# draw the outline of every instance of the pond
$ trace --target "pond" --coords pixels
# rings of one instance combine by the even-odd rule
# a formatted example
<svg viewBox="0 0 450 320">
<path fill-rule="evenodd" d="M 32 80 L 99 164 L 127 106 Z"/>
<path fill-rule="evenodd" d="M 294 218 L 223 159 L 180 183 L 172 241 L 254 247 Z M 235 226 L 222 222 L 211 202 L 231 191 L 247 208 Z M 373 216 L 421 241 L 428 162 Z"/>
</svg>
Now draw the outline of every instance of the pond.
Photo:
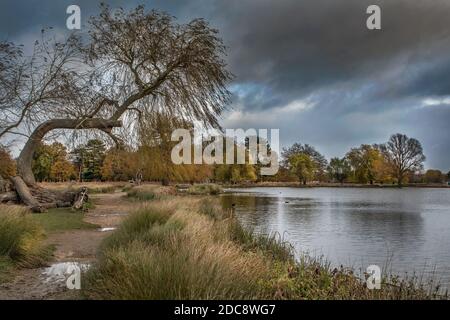
<svg viewBox="0 0 450 320">
<path fill-rule="evenodd" d="M 297 254 L 306 253 L 315 256 L 323 256 L 334 265 L 351 266 L 358 270 L 365 270 L 369 265 L 374 264 L 400 275 L 413 274 L 440 281 L 443 287 L 450 288 L 450 189 L 425 188 L 275 188 L 259 188 L 229 189 L 221 198 L 223 207 L 234 210 L 241 223 L 257 232 L 271 233 L 276 232 L 293 245 Z"/>
</svg>

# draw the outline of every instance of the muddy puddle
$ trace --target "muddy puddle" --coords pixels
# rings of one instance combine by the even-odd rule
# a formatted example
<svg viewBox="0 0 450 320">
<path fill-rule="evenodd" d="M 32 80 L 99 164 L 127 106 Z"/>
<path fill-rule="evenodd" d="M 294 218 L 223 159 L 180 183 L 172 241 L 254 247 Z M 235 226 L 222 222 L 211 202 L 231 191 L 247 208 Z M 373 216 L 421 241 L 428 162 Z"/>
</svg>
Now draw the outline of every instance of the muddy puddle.
<svg viewBox="0 0 450 320">
<path fill-rule="evenodd" d="M 103 232 L 109 232 L 113 231 L 117 229 L 116 227 L 106 227 L 102 228 L 99 228 L 98 231 Z"/>
</svg>

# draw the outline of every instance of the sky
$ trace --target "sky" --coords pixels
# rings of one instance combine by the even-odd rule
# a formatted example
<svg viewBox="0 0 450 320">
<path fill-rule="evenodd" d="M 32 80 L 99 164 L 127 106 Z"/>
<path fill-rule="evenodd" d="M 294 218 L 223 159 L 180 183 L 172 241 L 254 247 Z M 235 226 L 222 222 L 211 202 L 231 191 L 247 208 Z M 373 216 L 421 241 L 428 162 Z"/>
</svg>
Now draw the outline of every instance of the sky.
<svg viewBox="0 0 450 320">
<path fill-rule="evenodd" d="M 175 16 L 182 23 L 202 16 L 218 29 L 228 48 L 227 62 L 236 79 L 229 85 L 234 97 L 221 122 L 224 128 L 280 128 L 281 146 L 285 147 L 295 142 L 311 144 L 328 158 L 337 156 L 342 157 L 351 148 L 361 144 L 384 143 L 393 134 L 399 132 L 418 139 L 424 147 L 427 168 L 437 168 L 446 172 L 450 170 L 450 53 L 450 0 L 415 1 L 411 0 L 215 0 L 199 0 L 129 1 L 110 0 L 105 2 L 114 7 L 130 8 L 143 3 L 147 8 L 163 10 Z M 91 0 L 2 0 L 0 6 L 0 39 L 31 46 L 38 37 L 42 28 L 50 26 L 65 33 L 66 7 L 76 3 L 81 8 L 82 28 L 87 28 L 87 18 L 98 13 L 98 2 Z M 381 7 L 381 30 L 366 29 L 367 7 L 373 3 Z"/>
</svg>

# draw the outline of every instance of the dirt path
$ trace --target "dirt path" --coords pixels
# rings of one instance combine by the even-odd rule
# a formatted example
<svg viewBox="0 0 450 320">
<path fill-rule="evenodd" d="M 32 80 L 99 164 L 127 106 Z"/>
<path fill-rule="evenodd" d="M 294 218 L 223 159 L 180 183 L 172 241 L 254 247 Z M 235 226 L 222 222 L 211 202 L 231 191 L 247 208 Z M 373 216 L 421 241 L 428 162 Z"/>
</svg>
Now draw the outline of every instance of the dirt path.
<svg viewBox="0 0 450 320">
<path fill-rule="evenodd" d="M 46 242 L 57 246 L 54 255 L 54 260 L 50 265 L 58 267 L 59 264 L 67 262 L 74 262 L 88 265 L 95 261 L 96 252 L 101 240 L 119 225 L 123 218 L 127 215 L 133 205 L 122 197 L 126 194 L 122 192 L 117 192 L 108 194 L 95 194 L 91 196 L 95 205 L 94 209 L 89 211 L 85 216 L 84 221 L 98 225 L 102 228 L 89 230 L 74 230 L 54 233 L 50 233 Z M 63 277 L 58 280 L 52 278 L 45 274 L 50 269 L 42 268 L 38 269 L 28 269 L 20 270 L 15 278 L 12 282 L 0 285 L 0 300 L 11 299 L 79 299 L 79 290 L 68 290 Z"/>
</svg>

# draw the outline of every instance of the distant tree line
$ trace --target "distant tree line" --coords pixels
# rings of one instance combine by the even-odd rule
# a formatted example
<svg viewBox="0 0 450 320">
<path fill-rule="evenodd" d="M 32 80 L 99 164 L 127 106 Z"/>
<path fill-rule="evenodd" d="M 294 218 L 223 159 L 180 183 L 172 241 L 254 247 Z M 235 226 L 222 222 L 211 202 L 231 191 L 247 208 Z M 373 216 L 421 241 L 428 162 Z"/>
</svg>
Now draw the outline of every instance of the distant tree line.
<svg viewBox="0 0 450 320">
<path fill-rule="evenodd" d="M 420 142 L 416 139 L 410 138 L 403 134 L 393 134 L 387 143 L 370 145 L 364 144 L 359 147 L 351 148 L 343 158 L 331 158 L 328 164 L 323 156 L 310 145 L 303 145 L 296 143 L 290 147 L 283 150 L 283 167 L 277 180 L 282 180 L 294 176 L 305 185 L 308 181 L 370 184 L 379 183 L 397 184 L 401 185 L 405 183 L 442 183 L 450 178 L 450 172 L 445 176 L 441 171 L 431 169 L 423 173 L 423 164 L 426 159 Z"/>
<path fill-rule="evenodd" d="M 314 182 L 322 182 L 372 184 L 437 183 L 443 183 L 450 180 L 450 173 L 444 174 L 440 170 L 430 169 L 424 172 L 423 165 L 425 159 L 420 141 L 402 134 L 394 134 L 385 144 L 363 145 L 352 148 L 341 158 L 334 157 L 329 161 L 311 145 L 298 143 L 283 149 L 279 172 L 274 176 L 263 176 L 259 174 L 260 163 L 249 164 L 247 151 L 245 164 L 187 165 L 174 165 L 171 160 L 171 151 L 175 143 L 170 138 L 173 128 L 182 125 L 191 129 L 191 125 L 171 122 L 170 118 L 159 115 L 152 115 L 139 130 L 139 146 L 133 149 L 125 145 L 108 147 L 101 140 L 93 139 L 77 146 L 69 151 L 63 144 L 56 142 L 49 144 L 41 143 L 33 157 L 33 171 L 37 181 L 51 181 L 58 182 L 71 180 L 84 181 L 126 181 L 140 177 L 147 181 L 159 181 L 165 184 L 171 182 L 193 183 L 200 182 L 240 183 L 244 182 L 273 181 L 291 182 L 298 181 L 303 184 Z M 15 162 L 6 148 L 0 147 L 0 176 L 5 177 L 14 176 L 16 169 Z M 248 147 L 248 139 L 243 145 L 235 144 L 235 149 Z"/>
</svg>

